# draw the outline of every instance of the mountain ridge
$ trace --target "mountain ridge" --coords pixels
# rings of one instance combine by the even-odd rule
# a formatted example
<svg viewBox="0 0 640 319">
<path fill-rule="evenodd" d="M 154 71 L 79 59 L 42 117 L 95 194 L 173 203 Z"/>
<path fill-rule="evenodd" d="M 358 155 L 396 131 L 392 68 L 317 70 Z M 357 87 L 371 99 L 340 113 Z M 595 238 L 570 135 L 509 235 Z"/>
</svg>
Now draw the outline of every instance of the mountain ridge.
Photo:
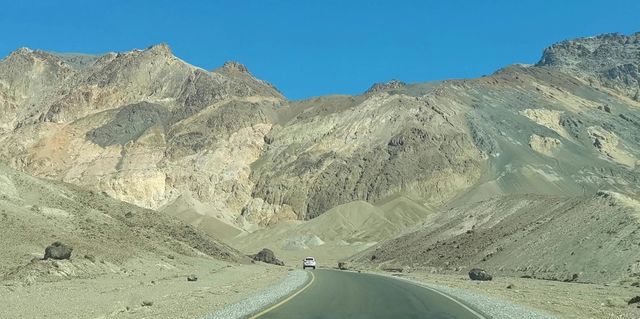
<svg viewBox="0 0 640 319">
<path fill-rule="evenodd" d="M 112 196 L 147 208 L 161 208 L 187 192 L 211 209 L 206 214 L 230 224 L 248 229 L 270 225 L 283 220 L 313 218 L 338 205 L 360 200 L 375 202 L 400 194 L 434 207 L 515 192 L 580 194 L 604 188 L 632 195 L 638 179 L 637 160 L 640 153 L 638 104 L 633 98 L 637 43 L 635 36 L 606 36 L 568 41 L 547 48 L 537 66 L 511 65 L 482 78 L 406 84 L 398 81 L 372 85 L 371 89 L 358 96 L 329 96 L 296 101 L 287 100 L 272 84 L 256 78 L 239 62 L 229 62 L 211 72 L 190 65 L 174 56 L 166 43 L 124 53 L 108 53 L 95 58 L 70 59 L 35 50 L 19 49 L 0 62 L 0 105 L 2 109 L 2 156 L 12 167 L 43 177 L 61 180 L 108 193 Z M 604 70 L 588 68 L 599 55 L 588 50 L 580 57 L 585 60 L 575 68 L 572 48 L 585 41 L 612 52 Z M 606 76 L 612 68 L 626 77 Z"/>
</svg>

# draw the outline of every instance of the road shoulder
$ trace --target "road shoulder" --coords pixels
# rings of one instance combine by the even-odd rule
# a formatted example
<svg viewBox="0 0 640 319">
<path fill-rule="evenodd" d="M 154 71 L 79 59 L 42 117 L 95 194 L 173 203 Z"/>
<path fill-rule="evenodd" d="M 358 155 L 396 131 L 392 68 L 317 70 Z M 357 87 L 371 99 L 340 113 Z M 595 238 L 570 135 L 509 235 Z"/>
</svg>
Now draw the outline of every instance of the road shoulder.
<svg viewBox="0 0 640 319">
<path fill-rule="evenodd" d="M 311 282 L 313 277 L 309 272 L 296 269 L 289 272 L 286 277 L 279 282 L 242 300 L 228 305 L 209 315 L 202 317 L 202 319 L 223 319 L 245 318 L 259 314 L 263 311 L 271 309 L 271 306 L 278 305 L 282 302 L 286 302 L 289 298 L 294 296 Z"/>
<path fill-rule="evenodd" d="M 470 309 L 480 317 L 484 317 L 488 319 L 510 319 L 514 318 L 527 319 L 557 319 L 557 317 L 539 310 L 530 308 L 529 307 L 513 303 L 483 294 L 459 288 L 455 288 L 439 284 L 435 284 L 417 276 L 410 276 L 377 272 L 370 272 L 370 273 L 411 283 L 439 293 L 454 300 L 463 306 Z"/>
<path fill-rule="evenodd" d="M 435 288 L 454 296 L 484 313 L 491 314 L 493 318 L 510 318 L 490 313 L 492 308 L 499 312 L 500 307 L 507 307 L 511 305 L 528 311 L 544 318 L 562 318 L 571 319 L 594 318 L 610 318 L 631 319 L 640 318 L 640 308 L 627 305 L 627 300 L 637 294 L 637 288 L 620 285 L 584 284 L 522 278 L 500 277 L 488 282 L 470 281 L 467 276 L 436 274 L 420 271 L 415 271 L 408 273 L 397 274 L 392 277 L 399 277 Z M 388 272 L 383 275 L 391 276 Z"/>
</svg>

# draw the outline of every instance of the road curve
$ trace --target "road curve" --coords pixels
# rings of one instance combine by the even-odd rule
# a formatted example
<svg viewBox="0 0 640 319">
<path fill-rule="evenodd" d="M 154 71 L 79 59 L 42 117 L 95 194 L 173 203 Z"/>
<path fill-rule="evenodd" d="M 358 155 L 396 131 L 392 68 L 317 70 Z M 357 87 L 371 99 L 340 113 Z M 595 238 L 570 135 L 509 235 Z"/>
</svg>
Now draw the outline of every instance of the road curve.
<svg viewBox="0 0 640 319">
<path fill-rule="evenodd" d="M 253 317 L 263 319 L 293 319 L 298 318 L 323 319 L 352 318 L 356 319 L 389 318 L 454 319 L 484 319 L 486 318 L 450 298 L 435 291 L 404 281 L 379 275 L 319 269 L 312 271 L 314 278 L 312 283 L 295 295 Z"/>
</svg>

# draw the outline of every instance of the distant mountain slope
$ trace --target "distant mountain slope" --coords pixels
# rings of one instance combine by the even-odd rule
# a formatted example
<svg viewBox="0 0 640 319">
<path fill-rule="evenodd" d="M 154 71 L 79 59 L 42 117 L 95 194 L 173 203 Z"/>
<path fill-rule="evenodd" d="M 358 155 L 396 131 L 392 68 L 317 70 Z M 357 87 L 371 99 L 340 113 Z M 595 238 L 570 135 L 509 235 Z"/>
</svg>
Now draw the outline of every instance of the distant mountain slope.
<svg viewBox="0 0 640 319">
<path fill-rule="evenodd" d="M 291 219 L 312 219 L 339 205 L 357 201 L 375 203 L 402 196 L 430 207 L 453 206 L 505 194 L 559 194 L 576 196 L 604 189 L 631 195 L 638 195 L 640 143 L 640 101 L 634 100 L 637 89 L 638 39 L 638 35 L 611 35 L 568 41 L 548 48 L 536 66 L 513 65 L 478 79 L 409 84 L 398 81 L 376 84 L 361 96 L 329 96 L 300 101 L 288 101 L 271 85 L 254 77 L 243 65 L 232 61 L 210 72 L 192 66 L 173 56 L 165 44 L 142 50 L 98 56 L 67 55 L 20 49 L 0 62 L 0 156 L 13 167 L 35 175 L 60 180 L 104 192 L 116 198 L 148 208 L 175 207 L 170 204 L 188 194 L 189 204 L 207 209 L 184 211 L 184 219 L 196 224 L 217 224 L 211 218 L 249 230 Z"/>
</svg>

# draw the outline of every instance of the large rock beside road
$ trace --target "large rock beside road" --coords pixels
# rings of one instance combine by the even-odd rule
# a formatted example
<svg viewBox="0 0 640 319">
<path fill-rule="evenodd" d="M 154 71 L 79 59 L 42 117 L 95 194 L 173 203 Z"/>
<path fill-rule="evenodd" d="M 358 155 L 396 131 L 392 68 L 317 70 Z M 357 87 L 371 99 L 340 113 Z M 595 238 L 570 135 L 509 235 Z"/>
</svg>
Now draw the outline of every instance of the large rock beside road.
<svg viewBox="0 0 640 319">
<path fill-rule="evenodd" d="M 66 259 L 70 259 L 73 248 L 64 244 L 60 242 L 55 242 L 45 249 L 44 260 L 52 259 L 61 260 Z"/>
<path fill-rule="evenodd" d="M 492 280 L 492 276 L 485 271 L 485 270 L 477 268 L 474 268 L 469 271 L 469 276 L 471 280 L 484 281 L 490 281 Z"/>
<path fill-rule="evenodd" d="M 253 260 L 277 265 L 284 266 L 284 262 L 276 258 L 274 252 L 269 249 L 265 248 L 261 250 L 261 251 L 254 255 L 250 256 Z"/>
</svg>

